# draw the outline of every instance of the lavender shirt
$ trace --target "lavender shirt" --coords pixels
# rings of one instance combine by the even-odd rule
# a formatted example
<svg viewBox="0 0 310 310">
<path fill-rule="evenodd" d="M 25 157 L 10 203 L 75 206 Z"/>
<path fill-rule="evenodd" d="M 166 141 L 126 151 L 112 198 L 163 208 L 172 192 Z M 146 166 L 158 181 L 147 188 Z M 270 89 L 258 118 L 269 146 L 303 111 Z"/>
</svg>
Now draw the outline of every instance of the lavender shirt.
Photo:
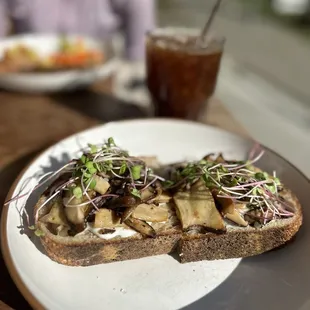
<svg viewBox="0 0 310 310">
<path fill-rule="evenodd" d="M 0 36 L 6 35 L 8 28 L 7 19 L 11 18 L 16 33 L 27 33 L 31 32 L 42 33 L 65 33 L 82 34 L 94 37 L 100 39 L 109 39 L 117 30 L 122 29 L 124 33 L 125 39 L 126 55 L 129 60 L 138 60 L 143 59 L 144 53 L 144 33 L 155 26 L 155 13 L 154 0 L 0 0 Z"/>
</svg>

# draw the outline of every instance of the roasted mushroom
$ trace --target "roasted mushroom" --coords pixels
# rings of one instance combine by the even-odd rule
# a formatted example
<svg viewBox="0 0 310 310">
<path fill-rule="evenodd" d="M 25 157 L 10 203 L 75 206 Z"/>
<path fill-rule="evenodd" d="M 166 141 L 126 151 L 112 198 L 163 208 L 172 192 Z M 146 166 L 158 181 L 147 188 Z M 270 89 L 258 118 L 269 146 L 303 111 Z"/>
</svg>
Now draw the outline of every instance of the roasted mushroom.
<svg viewBox="0 0 310 310">
<path fill-rule="evenodd" d="M 58 236 L 67 237 L 69 234 L 68 235 L 69 227 L 64 225 L 60 225 L 56 228 L 56 232 Z"/>
<path fill-rule="evenodd" d="M 110 187 L 110 184 L 107 179 L 106 179 L 102 177 L 97 175 L 93 175 L 93 180 L 95 181 L 95 185 L 94 190 L 100 194 L 102 195 L 106 194 L 106 193 Z"/>
<path fill-rule="evenodd" d="M 65 214 L 64 207 L 61 202 L 61 199 L 57 199 L 52 206 L 48 214 L 47 214 L 40 219 L 42 222 L 47 223 L 55 224 L 60 225 L 69 226 L 67 219 Z"/>
<path fill-rule="evenodd" d="M 183 230 L 189 230 L 193 227 L 201 227 L 206 230 L 219 231 L 225 231 L 225 225 L 222 217 L 216 207 L 211 193 L 206 187 L 202 190 L 196 190 L 192 191 L 180 192 L 176 193 L 173 198 L 177 208 L 177 213 L 182 225 Z"/>
<path fill-rule="evenodd" d="M 114 211 L 112 210 L 103 208 L 103 209 L 98 210 L 95 215 L 94 227 L 97 228 L 107 228 L 124 227 L 125 225 L 120 223 L 121 219 L 115 215 Z"/>
<path fill-rule="evenodd" d="M 154 188 L 150 186 L 144 190 L 141 191 L 141 200 L 146 202 L 147 201 L 151 199 L 156 197 L 156 192 Z"/>
<path fill-rule="evenodd" d="M 134 218 L 132 217 L 128 217 L 130 218 L 126 219 L 125 224 L 129 226 L 138 232 L 145 236 L 151 237 L 155 237 L 156 235 L 156 233 L 152 226 L 150 225 L 146 222 L 139 219 Z"/>
<path fill-rule="evenodd" d="M 212 190 L 212 194 L 215 200 L 219 203 L 221 207 L 221 211 L 223 215 L 223 216 L 237 224 L 244 227 L 248 226 L 248 222 L 244 220 L 243 216 L 240 214 L 239 210 L 246 209 L 246 207 L 245 203 L 235 203 L 232 199 L 228 198 L 218 197 L 219 195 L 219 191 L 217 190 Z"/>
<path fill-rule="evenodd" d="M 139 156 L 138 158 L 145 163 L 146 166 L 152 169 L 156 169 L 160 168 L 161 165 L 157 157 L 155 156 Z"/>
<path fill-rule="evenodd" d="M 67 218 L 71 223 L 76 224 L 80 224 L 84 223 L 85 218 L 91 210 L 93 207 L 91 203 L 88 203 L 84 205 L 80 205 L 89 201 L 89 198 L 94 198 L 93 197 L 95 196 L 95 192 L 91 190 L 88 194 L 88 198 L 85 194 L 82 198 L 71 197 L 67 197 L 63 198 L 63 200 L 65 207 L 65 213 Z"/>
<path fill-rule="evenodd" d="M 162 222 L 167 221 L 168 217 L 168 208 L 166 204 L 158 206 L 157 206 L 153 204 L 139 204 L 135 209 L 132 214 L 133 217 L 142 220 L 150 222 Z"/>
</svg>

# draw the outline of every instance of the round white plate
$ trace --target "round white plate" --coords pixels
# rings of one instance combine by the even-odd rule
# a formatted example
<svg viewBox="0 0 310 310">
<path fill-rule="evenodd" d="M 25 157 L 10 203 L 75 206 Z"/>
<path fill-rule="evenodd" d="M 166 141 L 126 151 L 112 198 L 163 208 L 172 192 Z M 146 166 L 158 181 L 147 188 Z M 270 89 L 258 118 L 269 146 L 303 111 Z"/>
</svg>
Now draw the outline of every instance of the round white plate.
<svg viewBox="0 0 310 310">
<path fill-rule="evenodd" d="M 310 309 L 310 270 L 309 266 L 310 248 L 310 239 L 309 226 L 310 214 L 308 206 L 310 188 L 309 181 L 298 171 L 284 159 L 267 149 L 265 154 L 258 165 L 270 172 L 276 170 L 280 178 L 295 192 L 304 208 L 305 221 L 294 242 L 281 249 L 252 258 L 210 261 L 181 264 L 168 254 L 129 261 L 86 267 L 69 267 L 54 262 L 36 247 L 35 239 L 31 240 L 25 235 L 20 234 L 18 209 L 25 203 L 23 199 L 4 208 L 2 219 L 2 249 L 5 260 L 12 276 L 21 291 L 34 308 L 43 307 L 49 309 L 129 309 L 141 310 L 166 309 L 180 309 L 187 306 L 191 309 L 230 309 L 243 310 L 280 309 L 284 310 L 299 309 Z M 252 145 L 250 141 L 215 128 L 191 122 L 153 119 L 115 122 L 96 127 L 65 139 L 45 151 L 28 166 L 11 191 L 10 195 L 16 195 L 23 186 L 30 189 L 41 174 L 57 167 L 70 158 L 78 155 L 77 151 L 89 143 L 99 143 L 113 135 L 117 144 L 129 151 L 134 155 L 157 155 L 160 161 L 166 163 L 190 159 L 198 159 L 210 152 L 223 152 L 227 158 L 244 159 Z M 27 203 L 26 207 L 30 210 L 39 194 L 40 190 Z"/>
<path fill-rule="evenodd" d="M 111 73 L 115 68 L 116 63 L 112 58 L 110 48 L 107 43 L 101 43 L 86 37 L 82 37 L 87 47 L 99 49 L 103 51 L 105 56 L 105 62 L 101 65 L 96 66 L 92 68 L 80 70 L 67 70 L 55 72 L 33 73 L 10 73 L 0 74 L 0 87 L 9 90 L 34 93 L 66 91 L 89 85 L 97 80 L 105 77 Z M 36 50 L 41 56 L 48 56 L 57 50 L 60 37 L 56 35 L 46 35 L 28 34 L 14 36 L 0 40 L 0 58 L 2 57 L 4 49 L 12 47 L 18 44 L 24 44 Z M 69 40 L 76 38 L 78 36 L 70 35 L 72 36 L 67 36 Z"/>
</svg>

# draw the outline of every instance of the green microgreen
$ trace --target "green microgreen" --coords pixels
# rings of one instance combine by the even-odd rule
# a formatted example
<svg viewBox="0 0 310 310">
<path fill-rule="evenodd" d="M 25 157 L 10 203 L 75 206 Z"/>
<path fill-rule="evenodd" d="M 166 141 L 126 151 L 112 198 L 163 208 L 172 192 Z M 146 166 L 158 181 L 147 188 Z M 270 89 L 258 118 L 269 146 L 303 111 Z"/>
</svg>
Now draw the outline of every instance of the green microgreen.
<svg viewBox="0 0 310 310">
<path fill-rule="evenodd" d="M 127 168 L 127 165 L 125 161 L 124 161 L 121 166 L 119 172 L 120 175 L 122 175 L 126 172 Z"/>
<path fill-rule="evenodd" d="M 34 232 L 34 233 L 37 237 L 41 237 L 45 235 L 45 234 L 42 230 L 38 229 L 37 228 Z"/>
<path fill-rule="evenodd" d="M 90 144 L 89 145 L 90 149 L 90 153 L 92 154 L 97 153 L 98 149 L 96 145 Z"/>
<path fill-rule="evenodd" d="M 93 189 L 96 187 L 96 181 L 93 179 L 89 179 L 88 181 L 87 179 L 86 185 L 88 188 L 92 190 Z"/>
<path fill-rule="evenodd" d="M 109 147 L 116 146 L 116 145 L 113 138 L 111 136 L 110 138 L 109 136 L 108 141 L 107 143 Z"/>
<path fill-rule="evenodd" d="M 98 171 L 97 170 L 94 166 L 94 163 L 91 161 L 90 161 L 85 164 L 85 165 L 87 169 L 90 174 L 94 174 Z"/>
<path fill-rule="evenodd" d="M 86 163 L 88 159 L 86 158 L 88 157 L 83 154 L 80 159 L 80 160 L 83 164 L 87 164 Z"/>
<path fill-rule="evenodd" d="M 83 195 L 83 191 L 82 191 L 81 187 L 77 186 L 73 188 L 73 194 L 75 198 L 80 199 L 81 199 Z"/>
<path fill-rule="evenodd" d="M 132 176 L 133 180 L 139 180 L 141 177 L 141 173 L 142 165 L 134 165 L 136 166 L 132 166 L 131 169 Z"/>
<path fill-rule="evenodd" d="M 141 194 L 140 191 L 135 188 L 134 187 L 131 191 L 131 194 L 136 197 L 139 198 L 141 198 Z"/>
<path fill-rule="evenodd" d="M 88 179 L 92 177 L 92 174 L 88 172 L 88 170 L 81 169 L 82 173 L 82 177 L 85 179 Z"/>
<path fill-rule="evenodd" d="M 98 172 L 102 172 L 102 165 L 95 162 L 94 165 L 94 166 Z"/>
<path fill-rule="evenodd" d="M 170 180 L 166 180 L 162 182 L 163 187 L 166 189 L 168 189 L 176 183 Z"/>
</svg>

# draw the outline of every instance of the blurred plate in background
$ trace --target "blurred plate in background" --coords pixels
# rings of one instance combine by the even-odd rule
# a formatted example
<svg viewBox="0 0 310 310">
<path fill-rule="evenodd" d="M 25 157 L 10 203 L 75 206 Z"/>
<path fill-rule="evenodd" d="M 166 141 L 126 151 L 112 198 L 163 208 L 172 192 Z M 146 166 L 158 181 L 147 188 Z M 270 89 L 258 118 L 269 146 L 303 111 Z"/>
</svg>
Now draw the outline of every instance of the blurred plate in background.
<svg viewBox="0 0 310 310">
<path fill-rule="evenodd" d="M 98 80 L 106 77 L 114 71 L 116 62 L 113 60 L 111 49 L 108 43 L 96 41 L 90 38 L 70 35 L 65 37 L 70 41 L 81 38 L 87 48 L 89 48 L 102 51 L 104 58 L 103 62 L 97 65 L 90 67 L 73 69 L 75 68 L 54 71 L 32 72 L 2 72 L 0 75 L 0 87 L 9 90 L 25 92 L 54 92 L 67 91 L 87 86 Z M 61 36 L 57 35 L 39 35 L 29 34 L 9 37 L 0 41 L 0 57 L 3 57 L 5 50 L 19 45 L 26 46 L 35 51 L 41 57 L 48 57 L 57 51 L 59 47 Z"/>
</svg>

